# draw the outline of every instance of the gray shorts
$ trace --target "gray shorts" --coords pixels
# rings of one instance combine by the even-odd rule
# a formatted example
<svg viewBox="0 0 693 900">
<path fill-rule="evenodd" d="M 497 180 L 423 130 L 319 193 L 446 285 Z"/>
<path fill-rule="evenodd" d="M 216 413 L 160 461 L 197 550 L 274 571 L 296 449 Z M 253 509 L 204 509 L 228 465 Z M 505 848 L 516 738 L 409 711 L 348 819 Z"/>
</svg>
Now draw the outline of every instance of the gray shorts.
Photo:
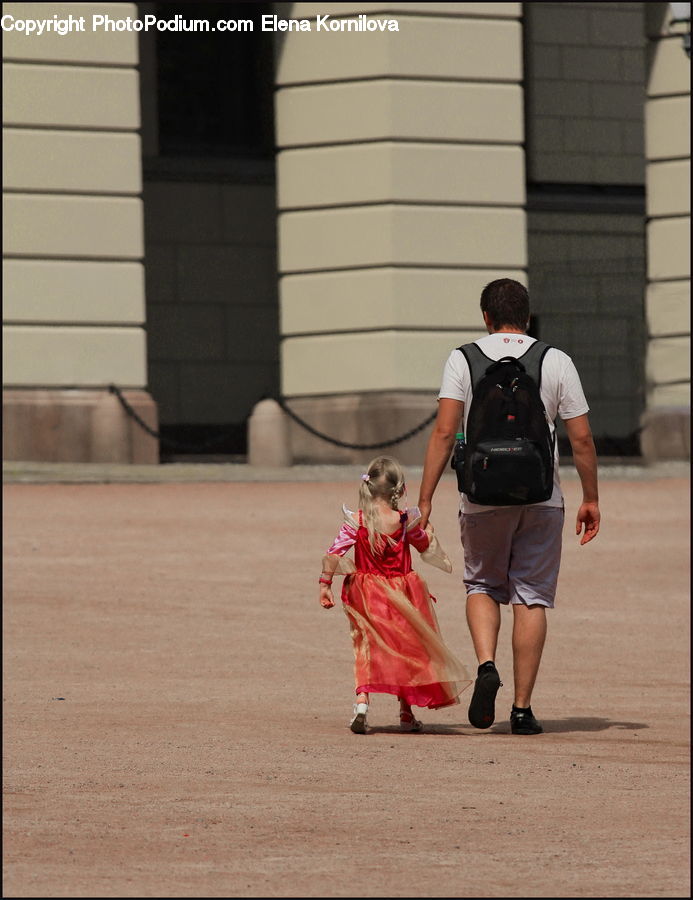
<svg viewBox="0 0 693 900">
<path fill-rule="evenodd" d="M 460 513 L 460 525 L 465 561 L 464 583 L 468 594 L 485 593 L 499 603 L 524 604 L 528 606 L 538 604 L 553 609 L 560 565 L 564 508 L 543 506 L 513 506 L 493 509 L 485 512 L 469 514 Z"/>
</svg>

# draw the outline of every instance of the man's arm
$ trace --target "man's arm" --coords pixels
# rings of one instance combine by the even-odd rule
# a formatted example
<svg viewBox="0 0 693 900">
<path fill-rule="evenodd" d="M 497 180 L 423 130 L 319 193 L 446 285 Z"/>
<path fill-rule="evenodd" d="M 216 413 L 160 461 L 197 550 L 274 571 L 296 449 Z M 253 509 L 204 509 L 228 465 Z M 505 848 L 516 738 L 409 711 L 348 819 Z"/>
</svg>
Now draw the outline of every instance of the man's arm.
<svg viewBox="0 0 693 900">
<path fill-rule="evenodd" d="M 455 399 L 443 398 L 438 401 L 438 411 L 436 421 L 429 440 L 425 456 L 418 503 L 422 518 L 420 524 L 422 528 L 426 528 L 431 512 L 433 495 L 443 472 L 450 458 L 456 435 L 459 429 L 464 409 L 464 403 Z"/>
<path fill-rule="evenodd" d="M 598 481 L 596 452 L 587 414 L 564 420 L 573 455 L 573 460 L 582 485 L 583 499 L 577 514 L 576 527 L 576 534 L 580 535 L 584 525 L 584 533 L 579 544 L 583 545 L 593 539 L 599 531 L 600 523 L 600 514 L 598 502 Z"/>
</svg>

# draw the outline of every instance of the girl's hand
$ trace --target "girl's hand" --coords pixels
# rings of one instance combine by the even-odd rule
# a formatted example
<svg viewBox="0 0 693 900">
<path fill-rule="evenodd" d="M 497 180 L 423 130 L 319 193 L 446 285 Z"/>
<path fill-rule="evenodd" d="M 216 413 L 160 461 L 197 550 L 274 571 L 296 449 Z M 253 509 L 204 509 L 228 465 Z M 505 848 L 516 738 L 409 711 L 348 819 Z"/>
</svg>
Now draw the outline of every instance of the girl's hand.
<svg viewBox="0 0 693 900">
<path fill-rule="evenodd" d="M 328 609 L 334 607 L 335 604 L 333 598 L 332 590 L 330 586 L 326 584 L 320 584 L 319 600 L 322 607 Z"/>
</svg>

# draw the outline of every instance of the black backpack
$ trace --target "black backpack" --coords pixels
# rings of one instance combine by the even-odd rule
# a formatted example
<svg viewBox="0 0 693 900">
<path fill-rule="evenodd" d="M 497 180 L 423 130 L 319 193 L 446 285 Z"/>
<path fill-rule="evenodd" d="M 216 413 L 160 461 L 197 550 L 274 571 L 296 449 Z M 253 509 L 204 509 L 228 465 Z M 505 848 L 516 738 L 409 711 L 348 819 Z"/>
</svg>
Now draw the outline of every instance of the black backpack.
<svg viewBox="0 0 693 900">
<path fill-rule="evenodd" d="M 491 361 L 474 342 L 458 348 L 464 355 L 469 365 L 473 395 L 466 426 L 466 445 L 463 467 L 464 492 L 471 502 L 482 505 L 517 505 L 541 502 L 550 499 L 553 489 L 555 431 L 553 435 L 540 394 L 542 361 L 550 346 L 536 340 L 520 358 L 508 356 L 496 362 Z"/>
</svg>

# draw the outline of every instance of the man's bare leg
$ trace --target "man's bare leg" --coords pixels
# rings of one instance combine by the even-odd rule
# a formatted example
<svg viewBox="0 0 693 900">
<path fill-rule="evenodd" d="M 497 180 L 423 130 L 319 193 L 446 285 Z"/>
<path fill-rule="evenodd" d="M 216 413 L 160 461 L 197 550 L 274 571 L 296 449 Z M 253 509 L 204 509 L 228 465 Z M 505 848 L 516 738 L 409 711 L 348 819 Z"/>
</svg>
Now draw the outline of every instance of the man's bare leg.
<svg viewBox="0 0 693 900">
<path fill-rule="evenodd" d="M 536 604 L 528 607 L 523 604 L 513 604 L 514 617 L 512 639 L 514 677 L 515 707 L 526 708 L 531 707 L 531 698 L 541 659 L 547 630 L 546 611 L 544 606 Z"/>
<path fill-rule="evenodd" d="M 499 604 L 485 593 L 469 594 L 467 600 L 467 620 L 476 653 L 480 663 L 468 711 L 469 722 L 475 727 L 482 729 L 490 727 L 495 719 L 495 702 L 496 694 L 502 683 L 495 667 L 495 656 L 499 631 L 501 622 Z"/>
<path fill-rule="evenodd" d="M 474 593 L 467 596 L 466 611 L 467 622 L 479 664 L 490 661 L 495 661 L 498 637 L 501 621 L 499 604 L 488 595 L 481 593 Z"/>
</svg>

